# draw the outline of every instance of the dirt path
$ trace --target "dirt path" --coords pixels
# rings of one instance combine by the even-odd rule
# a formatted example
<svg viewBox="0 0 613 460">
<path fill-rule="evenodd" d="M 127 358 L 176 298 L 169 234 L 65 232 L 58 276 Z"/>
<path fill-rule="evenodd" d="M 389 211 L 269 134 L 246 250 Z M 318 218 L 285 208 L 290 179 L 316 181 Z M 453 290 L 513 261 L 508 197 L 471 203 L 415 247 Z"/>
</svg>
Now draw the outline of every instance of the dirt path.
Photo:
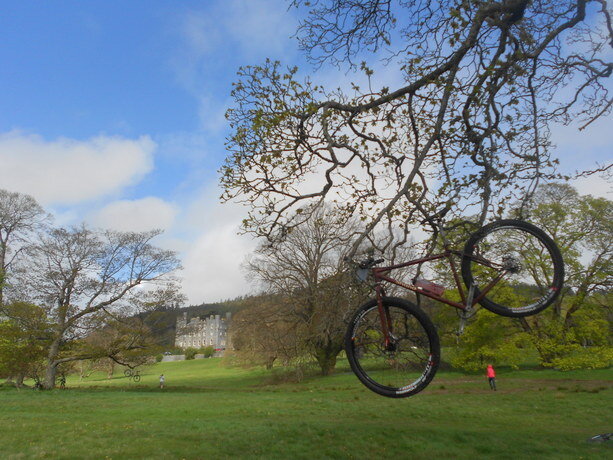
<svg viewBox="0 0 613 460">
<path fill-rule="evenodd" d="M 558 379 L 531 379 L 507 377 L 503 376 L 496 379 L 499 392 L 510 393 L 514 393 L 530 391 L 560 391 L 596 393 L 613 389 L 613 381 L 607 380 Z M 435 378 L 428 390 L 435 393 L 488 393 L 491 391 L 486 377 L 474 376 L 476 377 L 452 378 Z"/>
</svg>

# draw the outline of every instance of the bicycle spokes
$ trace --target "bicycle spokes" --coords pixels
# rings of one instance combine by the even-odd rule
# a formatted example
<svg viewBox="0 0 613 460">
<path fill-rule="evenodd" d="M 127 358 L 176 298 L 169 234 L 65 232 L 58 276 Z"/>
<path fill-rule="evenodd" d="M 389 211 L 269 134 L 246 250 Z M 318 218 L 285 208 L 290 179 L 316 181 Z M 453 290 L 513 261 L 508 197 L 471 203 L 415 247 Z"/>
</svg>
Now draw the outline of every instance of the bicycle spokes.
<svg viewBox="0 0 613 460">
<path fill-rule="evenodd" d="M 476 289 L 475 300 L 496 313 L 517 316 L 534 312 L 549 305 L 561 286 L 563 269 L 559 251 L 551 239 L 539 229 L 527 223 L 516 221 L 506 221 L 510 224 L 494 225 L 473 236 L 467 245 L 463 267 L 463 275 L 466 283 L 474 283 Z"/>
<path fill-rule="evenodd" d="M 423 327 L 417 319 L 403 309 L 388 306 L 385 310 L 387 314 L 384 323 L 381 319 L 378 308 L 373 308 L 362 317 L 357 325 L 353 338 L 353 345 L 355 354 L 359 359 L 359 364 L 365 374 L 371 379 L 389 387 L 397 388 L 404 387 L 411 382 L 418 380 L 426 368 L 431 357 L 430 341 Z M 390 327 L 387 337 L 381 326 L 382 322 Z"/>
</svg>

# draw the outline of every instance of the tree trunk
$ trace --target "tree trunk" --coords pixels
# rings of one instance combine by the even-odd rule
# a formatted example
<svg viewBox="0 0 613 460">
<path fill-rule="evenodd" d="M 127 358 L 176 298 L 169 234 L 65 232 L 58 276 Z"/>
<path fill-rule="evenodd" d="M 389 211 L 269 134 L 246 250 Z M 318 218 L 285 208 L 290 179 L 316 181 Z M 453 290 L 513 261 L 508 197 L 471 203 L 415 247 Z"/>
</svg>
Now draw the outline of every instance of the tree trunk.
<svg viewBox="0 0 613 460">
<path fill-rule="evenodd" d="M 3 291 L 4 277 L 4 273 L 2 269 L 0 267 L 0 306 L 4 305 L 3 304 Z"/>
<path fill-rule="evenodd" d="M 48 390 L 55 388 L 55 383 L 57 371 L 57 364 L 56 359 L 59 352 L 60 338 L 56 338 L 52 343 L 50 347 L 47 360 L 47 364 L 44 383 L 43 388 Z"/>
<path fill-rule="evenodd" d="M 267 358 L 265 366 L 267 370 L 271 370 L 273 367 L 274 361 L 276 360 L 276 356 L 271 356 Z"/>
<path fill-rule="evenodd" d="M 55 383 L 57 371 L 57 364 L 53 361 L 49 360 L 46 370 L 45 379 L 43 385 L 43 389 L 49 390 L 55 388 Z"/>
<path fill-rule="evenodd" d="M 315 357 L 321 369 L 322 375 L 326 376 L 331 374 L 335 367 L 336 363 L 336 358 L 338 354 L 342 349 L 338 347 L 330 344 L 327 346 L 318 348 L 315 353 Z"/>
<path fill-rule="evenodd" d="M 5 278 L 5 266 L 6 248 L 6 244 L 2 241 L 0 241 L 0 306 L 4 305 L 3 304 L 3 289 Z"/>
<path fill-rule="evenodd" d="M 107 369 L 107 379 L 111 379 L 112 378 L 114 373 L 115 363 L 114 361 L 109 359 L 109 365 Z"/>
</svg>

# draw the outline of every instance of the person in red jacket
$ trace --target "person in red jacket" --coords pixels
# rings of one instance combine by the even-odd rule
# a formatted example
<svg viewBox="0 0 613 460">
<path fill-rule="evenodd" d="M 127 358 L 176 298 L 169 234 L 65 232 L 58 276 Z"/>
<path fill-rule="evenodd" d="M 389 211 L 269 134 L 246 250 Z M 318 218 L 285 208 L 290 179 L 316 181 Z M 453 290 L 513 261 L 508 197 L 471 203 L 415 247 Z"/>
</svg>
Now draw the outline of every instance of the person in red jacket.
<svg viewBox="0 0 613 460">
<path fill-rule="evenodd" d="M 487 367 L 487 376 L 489 381 L 490 389 L 496 391 L 496 387 L 495 378 L 496 376 L 495 371 L 492 365 L 490 363 Z"/>
</svg>

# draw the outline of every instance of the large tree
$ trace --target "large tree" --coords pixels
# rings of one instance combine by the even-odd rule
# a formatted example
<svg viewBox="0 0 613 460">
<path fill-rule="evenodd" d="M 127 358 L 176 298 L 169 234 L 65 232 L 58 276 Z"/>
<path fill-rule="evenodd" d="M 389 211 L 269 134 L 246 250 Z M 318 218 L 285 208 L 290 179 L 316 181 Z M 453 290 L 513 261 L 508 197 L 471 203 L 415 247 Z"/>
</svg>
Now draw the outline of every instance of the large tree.
<svg viewBox="0 0 613 460">
<path fill-rule="evenodd" d="M 270 340 L 279 347 L 279 352 L 268 357 L 288 358 L 290 353 L 295 353 L 294 358 L 309 355 L 316 360 L 323 374 L 327 375 L 334 369 L 337 357 L 343 348 L 343 339 L 350 316 L 360 304 L 371 295 L 370 285 L 358 283 L 352 271 L 347 269 L 344 259 L 351 246 L 351 238 L 355 233 L 357 224 L 354 220 L 339 224 L 335 218 L 335 211 L 332 207 L 320 205 L 314 210 L 305 210 L 309 218 L 304 224 L 290 232 L 282 241 L 275 245 L 263 242 L 246 265 L 248 272 L 254 279 L 261 282 L 266 290 L 276 295 L 266 304 L 241 314 L 240 319 L 244 323 L 251 321 L 255 324 L 256 332 L 261 335 L 266 329 L 270 330 Z M 403 261 L 411 250 L 408 246 L 394 250 L 391 245 L 383 254 L 393 263 L 396 257 Z M 408 274 L 406 270 L 396 270 L 397 279 L 405 279 Z M 249 331 L 250 325 L 242 324 L 241 331 Z M 287 340 L 292 340 L 296 345 L 290 346 Z M 395 290 L 390 286 L 389 293 Z"/>
<path fill-rule="evenodd" d="M 99 350 L 92 352 L 96 347 L 84 347 L 78 345 L 84 337 L 102 329 L 128 315 L 136 313 L 129 307 L 136 304 L 133 295 L 143 295 L 147 288 L 160 283 L 173 282 L 169 275 L 180 266 L 174 252 L 155 247 L 151 240 L 160 233 L 156 231 L 138 233 L 132 232 L 95 231 L 82 227 L 60 228 L 51 231 L 29 250 L 28 258 L 18 280 L 21 294 L 30 297 L 44 308 L 50 326 L 47 335 L 45 388 L 52 388 L 55 384 L 57 369 L 60 364 L 99 356 Z M 116 355 L 120 349 L 127 349 L 141 334 L 120 334 L 117 339 L 109 342 L 114 352 L 107 356 Z"/>
<path fill-rule="evenodd" d="M 324 376 L 334 369 L 337 356 L 343 347 L 343 338 L 349 316 L 365 295 L 354 284 L 343 263 L 343 256 L 348 249 L 348 239 L 353 230 L 353 225 L 335 225 L 333 216 L 335 212 L 328 207 L 320 206 L 308 215 L 312 216 L 304 225 L 290 233 L 281 243 L 274 247 L 264 242 L 245 266 L 253 278 L 262 282 L 265 288 L 280 297 L 277 308 L 263 307 L 260 319 L 253 319 L 262 329 L 275 328 L 276 343 L 285 350 L 292 350 L 298 355 L 309 355 L 316 359 Z M 287 344 L 288 333 L 297 345 L 290 349 Z"/>
<path fill-rule="evenodd" d="M 580 195 L 570 184 L 552 183 L 541 186 L 526 208 L 531 220 L 549 233 L 554 239 L 562 252 L 565 265 L 565 290 L 556 302 L 551 314 L 561 318 L 567 324 L 572 323 L 574 314 L 581 308 L 587 298 L 595 293 L 609 293 L 613 287 L 613 223 L 613 202 L 605 198 L 600 198 L 589 195 Z"/>
<path fill-rule="evenodd" d="M 610 362 L 613 357 L 611 337 L 611 306 L 613 277 L 613 202 L 607 199 L 578 194 L 574 188 L 567 184 L 552 183 L 539 188 L 526 208 L 531 220 L 551 234 L 560 248 L 565 262 L 565 290 L 548 312 L 521 321 L 523 329 L 530 334 L 543 362 L 549 365 L 571 366 L 566 361 L 573 359 L 573 355 L 590 355 L 593 361 Z"/>
<path fill-rule="evenodd" d="M 274 240 L 282 239 L 292 228 L 307 220 L 311 202 L 324 201 L 337 203 L 339 221 L 358 215 L 365 223 L 352 247 L 355 252 L 364 237 L 379 228 L 406 229 L 447 202 L 461 203 L 456 212 L 476 214 L 481 224 L 490 212 L 499 212 L 511 195 L 523 200 L 531 196 L 542 178 L 554 177 L 556 160 L 551 157 L 550 125 L 575 121 L 582 129 L 611 111 L 612 100 L 606 86 L 613 69 L 608 59 L 613 42 L 613 31 L 607 0 L 323 0 L 315 1 L 293 0 L 292 4 L 306 12 L 297 34 L 302 48 L 316 65 L 331 63 L 343 68 L 361 68 L 370 79 L 366 85 L 329 90 L 307 79 L 300 81 L 298 70 L 273 61 L 242 68 L 233 90 L 234 106 L 226 113 L 233 131 L 228 141 L 229 154 L 221 172 L 225 199 L 236 199 L 249 203 L 253 209 L 243 223 L 244 229 Z M 396 67 L 401 83 L 393 87 L 378 87 L 371 66 L 373 55 Z"/>
<path fill-rule="evenodd" d="M 518 353 L 532 343 L 543 365 L 563 369 L 609 367 L 613 361 L 612 313 L 611 307 L 613 280 L 613 202 L 604 198 L 596 198 L 589 195 L 580 195 L 572 186 L 562 183 L 551 183 L 539 187 L 531 200 L 525 204 L 523 211 L 529 215 L 531 220 L 552 235 L 561 251 L 565 265 L 565 284 L 563 290 L 552 306 L 538 315 L 518 319 L 498 318 L 496 326 L 493 322 L 494 316 L 480 312 L 470 322 L 459 342 L 460 346 L 453 362 L 457 365 L 469 369 L 479 365 L 477 358 L 509 364 L 517 363 Z M 529 258 L 525 258 L 523 268 L 526 273 L 537 274 L 546 267 L 538 252 L 533 252 Z M 520 203 L 512 212 L 519 212 Z"/>
</svg>

